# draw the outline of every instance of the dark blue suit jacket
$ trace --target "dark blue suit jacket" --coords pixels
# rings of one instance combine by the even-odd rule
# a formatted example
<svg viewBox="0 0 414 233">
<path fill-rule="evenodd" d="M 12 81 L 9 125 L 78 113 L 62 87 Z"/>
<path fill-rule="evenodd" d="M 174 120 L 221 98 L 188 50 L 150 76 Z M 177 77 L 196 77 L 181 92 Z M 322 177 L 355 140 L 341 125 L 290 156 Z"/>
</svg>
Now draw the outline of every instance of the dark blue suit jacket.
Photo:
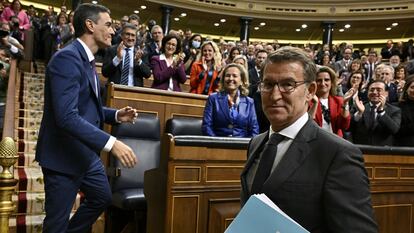
<svg viewBox="0 0 414 233">
<path fill-rule="evenodd" d="M 251 137 L 257 135 L 259 132 L 259 128 L 256 116 L 253 99 L 245 96 L 240 96 L 240 102 L 238 106 L 238 115 L 235 121 L 233 122 L 230 116 L 228 100 L 226 92 L 221 92 L 217 93 L 214 93 L 209 96 L 205 106 L 202 127 L 202 131 L 204 135 L 213 136 L 222 136 L 245 137 Z"/>
<path fill-rule="evenodd" d="M 87 56 L 86 52 L 79 41 L 75 40 L 74 42 L 56 53 L 50 61 L 46 71 L 44 106 L 44 112 L 37 144 L 36 159 L 42 167 L 52 170 L 67 174 L 77 175 L 81 174 L 87 170 L 90 164 L 104 147 L 111 136 L 102 130 L 104 122 L 111 123 L 115 123 L 115 109 L 103 108 L 100 98 L 95 95 L 94 88 L 94 83 L 95 75 Z"/>
</svg>

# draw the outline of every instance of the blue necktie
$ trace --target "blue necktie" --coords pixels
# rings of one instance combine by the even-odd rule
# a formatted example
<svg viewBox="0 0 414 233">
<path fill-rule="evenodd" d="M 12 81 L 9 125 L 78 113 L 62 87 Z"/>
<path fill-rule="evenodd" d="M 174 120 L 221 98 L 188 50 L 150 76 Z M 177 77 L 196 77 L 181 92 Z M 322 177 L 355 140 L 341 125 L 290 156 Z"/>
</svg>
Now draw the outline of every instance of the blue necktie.
<svg viewBox="0 0 414 233">
<path fill-rule="evenodd" d="M 125 48 L 125 53 L 124 62 L 121 74 L 121 79 L 120 84 L 124 85 L 128 85 L 128 83 L 129 77 L 128 79 L 129 73 L 130 63 L 129 48 Z"/>
</svg>

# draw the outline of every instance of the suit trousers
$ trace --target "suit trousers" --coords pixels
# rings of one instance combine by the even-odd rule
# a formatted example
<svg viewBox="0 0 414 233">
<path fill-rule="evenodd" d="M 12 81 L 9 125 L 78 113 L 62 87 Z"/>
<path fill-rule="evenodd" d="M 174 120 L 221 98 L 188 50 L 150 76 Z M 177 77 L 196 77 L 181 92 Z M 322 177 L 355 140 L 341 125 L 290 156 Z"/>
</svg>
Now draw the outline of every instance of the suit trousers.
<svg viewBox="0 0 414 233">
<path fill-rule="evenodd" d="M 110 205 L 112 197 L 111 190 L 100 158 L 97 156 L 90 165 L 87 171 L 83 174 L 77 176 L 65 174 L 45 168 L 42 169 L 44 175 L 45 195 L 45 205 L 46 217 L 43 223 L 43 233 L 54 233 L 73 232 L 80 233 L 89 231 L 92 225 L 104 210 Z M 70 214 L 79 190 L 86 196 L 79 208 L 69 221 Z"/>
</svg>

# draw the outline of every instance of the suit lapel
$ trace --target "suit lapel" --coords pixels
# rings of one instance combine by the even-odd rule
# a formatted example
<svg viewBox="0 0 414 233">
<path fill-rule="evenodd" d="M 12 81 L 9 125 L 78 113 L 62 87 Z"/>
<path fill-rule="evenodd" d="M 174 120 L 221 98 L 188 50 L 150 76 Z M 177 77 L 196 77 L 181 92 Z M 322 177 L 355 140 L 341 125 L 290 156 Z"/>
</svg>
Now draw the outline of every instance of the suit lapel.
<svg viewBox="0 0 414 233">
<path fill-rule="evenodd" d="M 103 119 L 102 104 L 100 100 L 100 88 L 99 82 L 96 78 L 95 75 L 96 75 L 89 60 L 85 50 L 78 40 L 73 41 L 74 45 L 78 50 L 80 54 L 83 61 L 84 69 L 84 70 L 86 74 L 90 89 L 91 94 L 95 100 L 97 104 L 99 110 L 98 112 Z M 98 94 L 98 97 L 96 94 L 94 90 L 95 90 L 95 79 L 96 81 L 96 86 Z"/>
<path fill-rule="evenodd" d="M 301 165 L 309 154 L 310 153 L 309 142 L 310 141 L 316 138 L 316 134 L 318 126 L 313 122 L 310 118 L 304 126 L 299 132 L 287 151 L 273 172 L 264 184 L 264 189 L 276 189 L 292 175 Z"/>
<path fill-rule="evenodd" d="M 228 95 L 224 92 L 220 92 L 219 94 L 218 92 L 218 96 L 219 104 L 220 108 L 225 117 L 228 122 L 232 122 L 231 117 L 230 119 L 229 108 L 227 96 Z"/>
<path fill-rule="evenodd" d="M 251 195 L 250 194 L 247 183 L 246 178 L 247 173 L 254 162 L 258 157 L 262 150 L 265 143 L 268 141 L 269 131 L 267 131 L 263 133 L 252 139 L 250 143 L 250 152 L 248 156 L 249 156 L 246 162 L 243 170 L 241 173 L 241 179 L 242 191 L 247 196 Z"/>
</svg>

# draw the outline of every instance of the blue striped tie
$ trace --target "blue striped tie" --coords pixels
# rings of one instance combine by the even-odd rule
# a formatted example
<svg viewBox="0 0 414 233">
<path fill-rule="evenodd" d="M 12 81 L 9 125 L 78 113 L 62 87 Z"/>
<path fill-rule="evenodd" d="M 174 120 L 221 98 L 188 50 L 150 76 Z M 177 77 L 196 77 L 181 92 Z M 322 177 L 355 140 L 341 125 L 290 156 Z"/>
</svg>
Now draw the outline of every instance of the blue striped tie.
<svg viewBox="0 0 414 233">
<path fill-rule="evenodd" d="M 129 48 L 125 48 L 125 53 L 124 62 L 121 75 L 121 79 L 120 84 L 124 85 L 128 85 L 128 83 L 129 77 L 128 79 L 129 73 L 130 63 Z"/>
</svg>

